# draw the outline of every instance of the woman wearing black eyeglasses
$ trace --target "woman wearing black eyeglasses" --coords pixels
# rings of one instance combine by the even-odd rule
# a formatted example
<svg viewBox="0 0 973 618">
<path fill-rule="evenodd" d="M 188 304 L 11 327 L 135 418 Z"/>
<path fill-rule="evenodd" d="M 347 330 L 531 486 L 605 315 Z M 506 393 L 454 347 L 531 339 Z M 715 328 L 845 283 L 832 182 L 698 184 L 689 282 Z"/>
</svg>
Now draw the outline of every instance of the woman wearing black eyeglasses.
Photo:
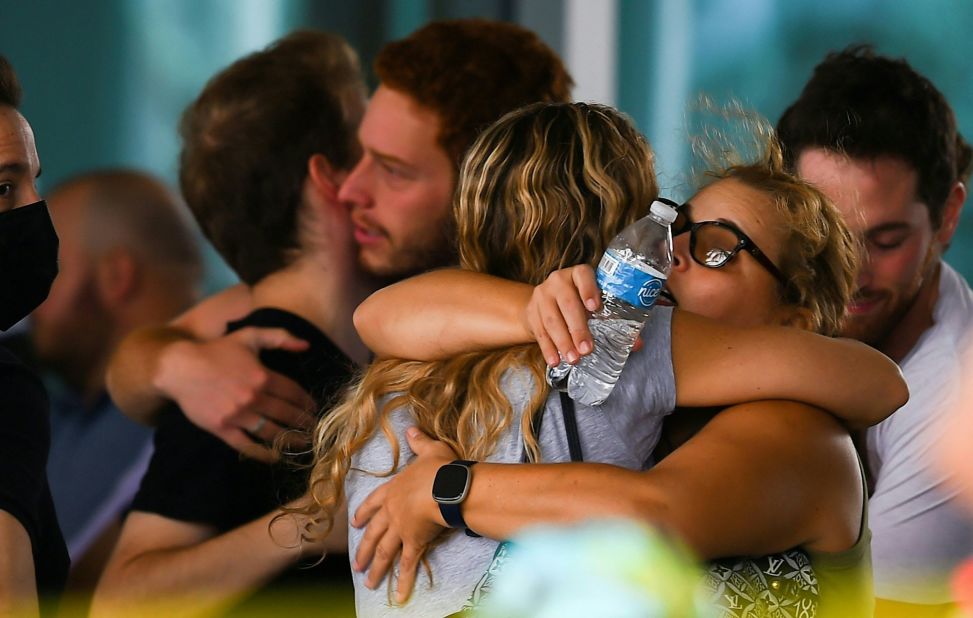
<svg viewBox="0 0 973 618">
<path fill-rule="evenodd" d="M 644 473 L 599 464 L 512 465 L 477 463 L 461 509 L 467 525 L 479 533 L 501 540 L 534 523 L 563 523 L 604 516 L 632 516 L 673 531 L 712 566 L 706 583 L 727 616 L 774 603 L 795 611 L 810 597 L 820 597 L 819 615 L 868 615 L 871 600 L 867 529 L 863 528 L 865 491 L 860 467 L 846 429 L 825 411 L 795 402 L 767 401 L 724 409 L 677 413 L 667 437 L 675 450 Z M 851 287 L 855 254 L 840 215 L 820 192 L 783 171 L 778 150 L 772 145 L 764 162 L 727 169 L 682 206 L 674 227 L 674 266 L 661 302 L 739 327 L 786 325 L 830 335 L 836 333 Z M 599 293 L 590 267 L 580 266 L 555 272 L 537 289 L 451 270 L 430 274 L 380 292 L 359 309 L 355 322 L 371 349 L 388 356 L 434 357 L 534 338 L 550 364 L 590 352 L 592 341 L 587 329 L 588 312 L 598 309 Z M 440 468 L 456 458 L 446 446 L 415 434 L 409 438 L 418 459 L 366 500 L 353 523 L 369 526 L 356 561 L 382 574 L 401 544 L 425 545 L 444 524 L 429 491 Z M 711 346 L 683 349 L 679 339 L 689 338 L 698 318 L 677 311 L 673 319 L 673 361 L 678 391 L 704 390 L 714 385 L 680 382 L 679 366 L 699 361 L 697 354 L 720 354 Z M 769 363 L 766 372 L 805 371 L 820 361 L 810 353 L 795 365 Z M 869 380 L 864 373 L 844 382 L 813 384 L 823 392 L 853 389 L 855 380 Z M 727 600 L 731 589 L 743 606 Z"/>
</svg>

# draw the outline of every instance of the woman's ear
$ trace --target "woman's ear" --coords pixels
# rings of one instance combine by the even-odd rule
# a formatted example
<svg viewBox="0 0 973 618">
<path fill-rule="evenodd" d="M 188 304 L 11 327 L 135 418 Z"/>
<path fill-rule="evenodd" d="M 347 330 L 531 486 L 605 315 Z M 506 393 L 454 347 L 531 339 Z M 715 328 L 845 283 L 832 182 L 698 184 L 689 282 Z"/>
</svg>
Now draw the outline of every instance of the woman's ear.
<svg viewBox="0 0 973 618">
<path fill-rule="evenodd" d="M 308 179 L 313 190 L 326 199 L 331 202 L 336 202 L 340 183 L 339 175 L 324 155 L 318 153 L 311 156 L 308 161 Z"/>
</svg>

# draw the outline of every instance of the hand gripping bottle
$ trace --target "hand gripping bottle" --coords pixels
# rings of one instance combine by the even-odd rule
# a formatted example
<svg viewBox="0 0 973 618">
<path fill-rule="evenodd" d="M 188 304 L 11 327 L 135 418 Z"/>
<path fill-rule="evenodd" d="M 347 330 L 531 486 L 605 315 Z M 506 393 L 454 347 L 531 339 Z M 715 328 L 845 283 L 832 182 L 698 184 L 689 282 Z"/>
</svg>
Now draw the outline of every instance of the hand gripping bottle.
<svg viewBox="0 0 973 618">
<path fill-rule="evenodd" d="M 661 198 L 652 203 L 649 215 L 633 223 L 616 236 L 603 256 L 597 268 L 597 280 L 602 293 L 602 309 L 590 318 L 588 324 L 594 340 L 593 351 L 573 366 L 563 362 L 557 367 L 548 369 L 547 380 L 552 387 L 564 391 L 576 402 L 586 405 L 597 405 L 603 402 L 611 393 L 650 310 L 663 287 L 670 271 L 672 259 L 672 239 L 670 226 L 676 217 L 675 203 Z"/>
</svg>

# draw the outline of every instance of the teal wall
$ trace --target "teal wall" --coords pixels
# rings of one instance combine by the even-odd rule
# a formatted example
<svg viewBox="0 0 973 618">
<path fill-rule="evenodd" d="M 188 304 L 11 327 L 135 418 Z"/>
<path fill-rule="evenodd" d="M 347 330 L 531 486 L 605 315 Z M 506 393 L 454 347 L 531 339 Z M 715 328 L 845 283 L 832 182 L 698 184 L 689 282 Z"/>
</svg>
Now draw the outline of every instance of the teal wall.
<svg viewBox="0 0 973 618">
<path fill-rule="evenodd" d="M 240 55 L 256 49 L 295 27 L 318 27 L 340 32 L 358 49 L 366 68 L 383 42 L 403 36 L 430 19 L 476 16 L 517 21 L 535 30 L 556 49 L 563 52 L 565 6 L 558 0 L 119 0 L 57 1 L 51 0 L 0 0 L 0 51 L 14 63 L 25 86 L 24 111 L 34 127 L 44 170 L 42 189 L 75 173 L 97 167 L 123 165 L 141 167 L 175 182 L 178 148 L 175 128 L 180 113 L 210 75 Z M 618 40 L 592 43 L 618 46 L 617 105 L 632 116 L 657 150 L 661 185 L 676 191 L 687 162 L 685 112 L 687 103 L 703 91 L 721 100 L 731 96 L 746 102 L 773 121 L 797 94 L 813 67 L 828 51 L 855 42 L 873 42 L 881 52 L 905 56 L 943 91 L 954 106 L 963 132 L 973 137 L 973 37 L 973 1 L 952 0 L 617 0 Z M 973 276 L 973 214 L 964 217 L 949 257 L 967 277 Z M 210 288 L 223 286 L 231 278 L 214 257 Z"/>
<path fill-rule="evenodd" d="M 973 19 L 973 1 L 955 0 L 620 0 L 620 27 L 619 106 L 630 113 L 653 144 L 659 158 L 660 183 L 665 189 L 667 180 L 678 193 L 680 174 L 687 166 L 685 108 L 701 92 L 723 102 L 732 97 L 754 108 L 773 122 L 798 95 L 815 65 L 829 52 L 857 42 L 874 44 L 880 53 L 905 57 L 943 92 L 955 110 L 961 132 L 973 141 Z M 967 278 L 973 278 L 973 211 L 964 215 L 947 257 Z"/>
</svg>

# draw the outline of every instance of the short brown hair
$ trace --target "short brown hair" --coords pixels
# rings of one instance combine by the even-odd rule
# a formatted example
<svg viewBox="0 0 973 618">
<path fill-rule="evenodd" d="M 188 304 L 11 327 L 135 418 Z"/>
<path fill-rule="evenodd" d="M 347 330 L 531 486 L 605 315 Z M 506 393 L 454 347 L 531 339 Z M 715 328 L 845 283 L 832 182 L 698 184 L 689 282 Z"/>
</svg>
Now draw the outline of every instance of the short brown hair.
<svg viewBox="0 0 973 618">
<path fill-rule="evenodd" d="M 0 55 L 0 105 L 11 107 L 15 109 L 19 108 L 21 100 L 22 92 L 20 84 L 11 64 L 4 56 Z"/>
<path fill-rule="evenodd" d="M 179 180 L 185 199 L 207 237 L 244 282 L 252 284 L 287 265 L 299 248 L 297 220 L 310 156 L 320 153 L 337 169 L 350 169 L 361 154 L 354 134 L 363 112 L 365 92 L 357 56 L 344 40 L 334 34 L 302 30 L 286 36 L 265 49 L 238 60 L 211 79 L 196 100 L 186 110 L 181 121 L 182 148 Z"/>
<path fill-rule="evenodd" d="M 916 170 L 918 177 L 917 196 L 927 205 L 932 226 L 937 229 L 941 224 L 946 200 L 955 182 L 969 179 L 973 151 L 957 130 L 954 113 L 942 93 L 926 78 L 914 70 L 906 60 L 889 58 L 875 53 L 871 46 L 857 45 L 829 55 L 817 66 L 798 99 L 784 112 L 778 123 L 778 135 L 784 147 L 787 163 L 793 169 L 803 150 L 817 147 L 844 154 L 857 159 L 872 159 L 885 156 L 901 160 Z"/>
<path fill-rule="evenodd" d="M 375 71 L 384 86 L 403 93 L 437 114 L 441 124 L 438 140 L 458 169 L 464 154 L 479 132 L 508 112 L 534 102 L 569 102 L 573 81 L 557 54 L 534 33 L 516 24 L 479 19 L 434 21 L 404 39 L 387 44 L 380 52 L 375 62 Z"/>
</svg>

